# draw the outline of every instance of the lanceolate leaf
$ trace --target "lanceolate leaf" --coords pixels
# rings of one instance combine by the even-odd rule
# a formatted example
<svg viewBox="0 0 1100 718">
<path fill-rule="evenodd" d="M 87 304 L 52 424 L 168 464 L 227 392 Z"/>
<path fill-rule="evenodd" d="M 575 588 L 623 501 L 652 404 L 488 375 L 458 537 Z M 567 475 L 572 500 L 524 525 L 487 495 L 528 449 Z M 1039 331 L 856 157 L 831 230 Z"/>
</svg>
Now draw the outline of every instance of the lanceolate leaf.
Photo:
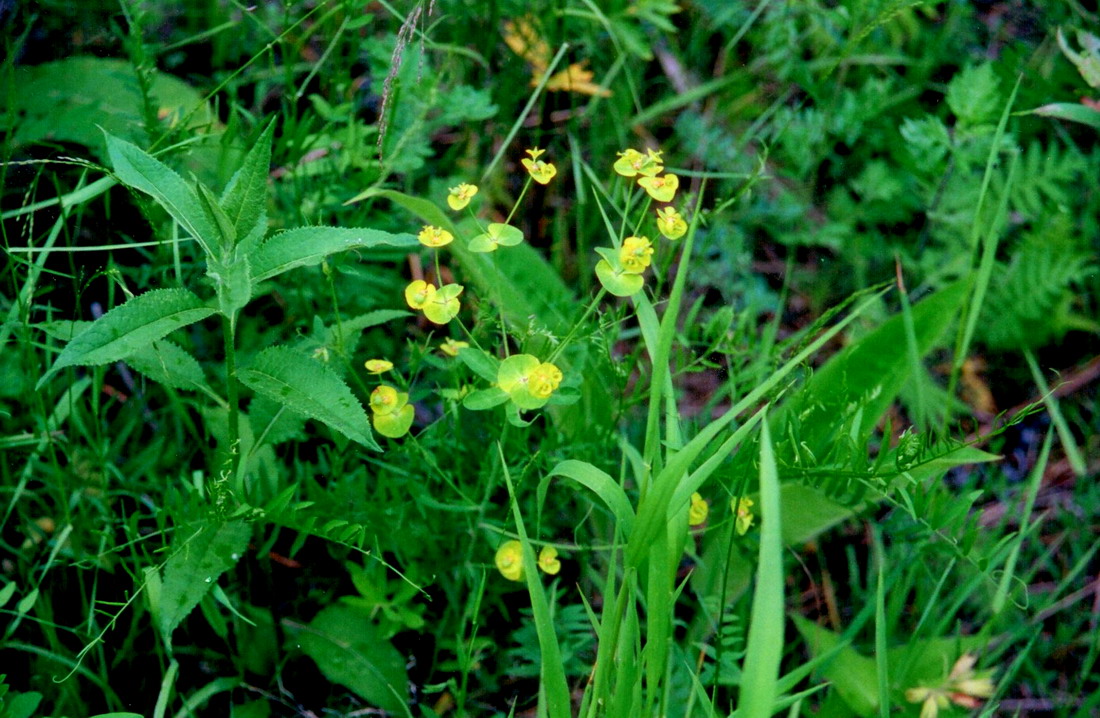
<svg viewBox="0 0 1100 718">
<path fill-rule="evenodd" d="M 239 245 L 247 252 L 260 242 L 266 233 L 267 223 L 266 207 L 267 203 L 267 182 L 271 160 L 271 146 L 275 121 L 271 121 L 246 156 L 241 167 L 229 181 L 221 199 L 221 207 L 234 226 Z"/>
<path fill-rule="evenodd" d="M 126 358 L 126 363 L 142 374 L 159 383 L 176 389 L 193 390 L 208 388 L 202 369 L 198 361 L 184 349 L 165 338 L 137 351 Z"/>
<path fill-rule="evenodd" d="M 150 291 L 135 297 L 111 310 L 74 338 L 63 350 L 52 368 L 38 382 L 38 389 L 61 368 L 78 365 L 102 365 L 125 358 L 175 330 L 213 314 L 214 310 L 206 306 L 196 295 L 185 289 L 161 289 Z"/>
<path fill-rule="evenodd" d="M 340 252 L 382 246 L 416 248 L 419 244 L 417 238 L 410 234 L 393 234 L 379 230 L 325 227 L 305 227 L 276 234 L 263 243 L 251 258 L 253 282 L 257 282 L 274 277 L 293 268 L 320 264 L 326 257 Z"/>
<path fill-rule="evenodd" d="M 315 661 L 323 674 L 330 680 L 346 686 L 372 705 L 393 714 L 405 714 L 407 695 L 405 661 L 401 654 L 387 641 L 383 639 L 364 612 L 349 605 L 333 604 L 321 611 L 312 622 L 300 630 L 296 639 L 304 652 Z"/>
<path fill-rule="evenodd" d="M 162 580 L 155 569 L 150 569 L 146 575 L 149 600 L 156 625 L 169 645 L 172 632 L 187 616 L 214 585 L 220 575 L 236 564 L 247 547 L 251 532 L 250 526 L 241 520 L 203 526 L 197 530 L 185 528 L 179 529 Z"/>
<path fill-rule="evenodd" d="M 129 142 L 107 135 L 106 140 L 108 152 L 115 173 L 121 182 L 135 189 L 150 195 L 200 243 L 206 253 L 210 255 L 219 235 L 217 228 L 209 221 L 195 190 L 169 167 Z"/>
<path fill-rule="evenodd" d="M 259 353 L 249 366 L 238 370 L 237 377 L 246 386 L 260 394 L 284 405 L 294 411 L 319 421 L 352 440 L 372 449 L 381 450 L 373 438 L 366 412 L 346 384 L 334 373 L 317 360 L 312 359 L 286 347 L 271 347 Z"/>
</svg>

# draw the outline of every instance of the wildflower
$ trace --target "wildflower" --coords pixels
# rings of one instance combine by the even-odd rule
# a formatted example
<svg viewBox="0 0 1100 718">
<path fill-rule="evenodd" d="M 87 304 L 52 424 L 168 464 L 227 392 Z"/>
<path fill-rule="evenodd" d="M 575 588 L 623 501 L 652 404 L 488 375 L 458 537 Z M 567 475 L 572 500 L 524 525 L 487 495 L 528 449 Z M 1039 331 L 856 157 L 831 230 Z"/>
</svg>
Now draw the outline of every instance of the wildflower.
<svg viewBox="0 0 1100 718">
<path fill-rule="evenodd" d="M 645 189 L 648 194 L 654 199 L 661 202 L 671 202 L 679 185 L 679 179 L 677 175 L 669 173 L 662 177 L 658 176 L 645 176 L 638 179 L 638 184 Z"/>
<path fill-rule="evenodd" d="M 624 177 L 634 177 L 640 175 L 651 177 L 657 174 L 663 170 L 663 162 L 661 158 L 661 152 L 650 149 L 644 154 L 637 150 L 629 149 L 617 154 L 620 159 L 615 162 L 613 166 L 614 171 Z"/>
<path fill-rule="evenodd" d="M 691 497 L 691 502 L 688 519 L 689 525 L 696 526 L 703 524 L 706 520 L 709 512 L 709 507 L 707 502 L 698 492 L 694 492 Z"/>
<path fill-rule="evenodd" d="M 754 504 L 752 500 L 746 497 L 731 499 L 731 510 L 735 513 L 736 519 L 736 528 L 738 535 L 744 535 L 753 524 L 754 518 L 751 508 Z"/>
<path fill-rule="evenodd" d="M 435 298 L 436 289 L 433 285 L 422 280 L 415 280 L 407 286 L 404 293 L 407 304 L 414 309 L 423 310 L 425 306 Z"/>
<path fill-rule="evenodd" d="M 397 391 L 394 387 L 384 384 L 375 388 L 370 397 L 369 402 L 373 417 L 373 424 L 375 429 L 379 434 L 392 438 L 398 438 L 406 434 L 411 426 L 415 412 L 413 407 L 408 402 L 408 394 Z"/>
<path fill-rule="evenodd" d="M 372 374 L 378 375 L 390 370 L 393 368 L 392 362 L 382 359 L 371 359 L 366 361 L 364 365 L 367 370 Z"/>
<path fill-rule="evenodd" d="M 994 693 L 995 687 L 991 678 L 993 670 L 977 671 L 972 670 L 977 660 L 975 655 L 967 653 L 962 655 L 953 666 L 946 680 L 936 687 L 920 686 L 908 689 L 905 693 L 906 699 L 913 703 L 922 703 L 921 718 L 935 718 L 940 710 L 948 707 L 951 702 L 964 708 L 973 709 L 981 705 L 980 699 L 988 698 Z"/>
<path fill-rule="evenodd" d="M 490 223 L 485 232 L 471 239 L 468 248 L 471 252 L 485 253 L 492 252 L 501 246 L 512 246 L 520 244 L 524 238 L 522 231 L 515 227 L 504 223 Z"/>
<path fill-rule="evenodd" d="M 647 237 L 628 236 L 624 240 L 618 257 L 625 273 L 640 274 L 650 265 L 654 250 L 650 241 Z"/>
<path fill-rule="evenodd" d="M 424 314 L 427 319 L 437 324 L 446 324 L 458 314 L 460 307 L 458 297 L 464 289 L 462 285 L 450 284 L 442 287 L 434 293 L 433 297 L 423 307 Z"/>
<path fill-rule="evenodd" d="M 623 267 L 621 254 L 609 248 L 600 247 L 595 249 L 602 258 L 595 267 L 595 271 L 600 282 L 604 289 L 615 296 L 624 297 L 632 296 L 642 289 L 645 280 L 640 273 L 633 273 Z"/>
<path fill-rule="evenodd" d="M 684 219 L 675 208 L 669 206 L 657 210 L 657 227 L 662 235 L 671 240 L 676 240 L 685 234 L 687 230 L 687 225 Z"/>
<path fill-rule="evenodd" d="M 452 339 L 448 339 L 440 345 L 440 350 L 445 354 L 451 357 L 457 357 L 459 350 L 469 347 L 469 343 L 464 341 L 460 341 Z"/>
<path fill-rule="evenodd" d="M 513 581 L 521 581 L 524 577 L 523 555 L 522 544 L 517 540 L 509 540 L 500 545 L 495 555 L 495 566 L 506 579 Z"/>
<path fill-rule="evenodd" d="M 419 242 L 425 246 L 435 248 L 442 247 L 452 242 L 454 238 L 450 232 L 442 228 L 429 225 L 425 225 L 422 230 L 418 235 Z"/>
<path fill-rule="evenodd" d="M 557 558 L 558 552 L 553 546 L 545 546 L 540 552 L 538 556 L 538 567 L 545 573 L 549 575 L 554 575 L 558 574 L 561 568 L 561 563 Z"/>
<path fill-rule="evenodd" d="M 545 405 L 562 380 L 562 372 L 552 363 L 540 362 L 538 358 L 528 354 L 517 354 L 509 357 L 501 362 L 498 371 L 497 385 L 506 393 L 519 409 L 526 410 L 537 409 Z"/>
<path fill-rule="evenodd" d="M 525 158 L 521 160 L 521 164 L 525 167 L 532 178 L 540 184 L 545 185 L 555 176 L 557 171 L 554 165 L 538 159 L 545 151 L 537 148 L 526 150 L 526 152 L 531 158 Z"/>
<path fill-rule="evenodd" d="M 462 183 L 455 187 L 449 188 L 449 193 L 446 201 L 452 210 L 459 211 L 465 208 L 474 196 L 478 193 L 479 189 L 476 185 L 466 183 Z"/>
</svg>

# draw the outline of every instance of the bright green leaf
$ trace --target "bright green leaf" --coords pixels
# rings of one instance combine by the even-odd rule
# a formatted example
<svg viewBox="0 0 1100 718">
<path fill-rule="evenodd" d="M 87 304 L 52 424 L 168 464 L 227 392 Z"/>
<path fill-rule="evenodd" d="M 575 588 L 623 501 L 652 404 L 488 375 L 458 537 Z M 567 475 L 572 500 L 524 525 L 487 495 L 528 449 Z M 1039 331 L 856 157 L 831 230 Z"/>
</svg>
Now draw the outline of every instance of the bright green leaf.
<svg viewBox="0 0 1100 718">
<path fill-rule="evenodd" d="M 367 249 L 379 246 L 403 247 L 412 248 L 419 246 L 417 238 L 411 234 L 391 234 L 382 230 L 326 227 L 304 227 L 275 234 L 260 246 L 251 258 L 253 282 L 257 282 L 277 276 L 293 268 L 318 265 L 328 256 L 344 251 Z"/>
</svg>

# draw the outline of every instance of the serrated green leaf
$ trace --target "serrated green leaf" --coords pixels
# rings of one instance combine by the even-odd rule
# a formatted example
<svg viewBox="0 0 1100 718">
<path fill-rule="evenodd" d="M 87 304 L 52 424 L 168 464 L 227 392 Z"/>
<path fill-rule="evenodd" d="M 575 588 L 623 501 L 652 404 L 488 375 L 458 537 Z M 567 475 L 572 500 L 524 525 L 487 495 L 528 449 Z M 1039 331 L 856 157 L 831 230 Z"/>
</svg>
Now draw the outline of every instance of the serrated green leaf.
<svg viewBox="0 0 1100 718">
<path fill-rule="evenodd" d="M 260 394 L 284 405 L 289 409 L 319 421 L 352 440 L 374 450 L 381 450 L 371 434 L 368 416 L 348 386 L 334 373 L 321 363 L 289 348 L 276 346 L 261 351 L 248 366 L 237 371 L 237 378 L 246 386 Z"/>
<path fill-rule="evenodd" d="M 217 227 L 210 221 L 195 190 L 169 167 L 136 146 L 111 135 L 105 135 L 108 152 L 114 172 L 121 182 L 132 188 L 150 195 L 200 244 L 208 256 L 212 256 L 219 234 Z"/>
<path fill-rule="evenodd" d="M 39 380 L 36 390 L 63 367 L 81 365 L 100 365 L 123 359 L 176 330 L 213 314 L 214 310 L 205 306 L 197 296 L 185 289 L 157 289 L 137 296 L 109 311 L 66 345 L 49 371 Z"/>
<path fill-rule="evenodd" d="M 344 251 L 367 249 L 378 246 L 407 247 L 411 249 L 420 244 L 413 234 L 394 234 L 380 230 L 326 227 L 306 227 L 291 230 L 273 235 L 257 249 L 251 260 L 253 281 L 257 282 L 277 276 L 293 268 L 318 265 L 328 256 Z"/>
<path fill-rule="evenodd" d="M 999 89 L 999 81 L 990 62 L 974 67 L 967 67 L 953 77 L 946 92 L 946 100 L 953 113 L 963 122 L 973 125 L 994 120 L 999 115 L 1004 104 Z"/>
<path fill-rule="evenodd" d="M 172 552 L 159 583 L 156 601 L 151 601 L 156 624 L 166 642 L 170 645 L 171 634 L 199 603 L 221 575 L 234 566 L 246 550 L 251 534 L 251 527 L 240 520 L 208 524 L 195 530 L 179 529 L 172 546 Z"/>
<path fill-rule="evenodd" d="M 240 167 L 227 184 L 220 201 L 221 207 L 232 223 L 242 252 L 245 256 L 256 247 L 266 234 L 267 226 L 267 184 L 271 161 L 271 148 L 275 122 L 271 120 L 259 136 Z"/>
<path fill-rule="evenodd" d="M 135 370 L 156 382 L 177 389 L 188 390 L 209 389 L 199 362 L 187 351 L 169 340 L 158 340 L 128 356 L 125 361 Z"/>
<path fill-rule="evenodd" d="M 407 694 L 405 660 L 389 642 L 382 639 L 379 631 L 371 622 L 367 614 L 350 606 L 335 604 L 323 609 L 298 635 L 298 642 L 304 652 L 313 659 L 321 671 L 329 680 L 347 687 L 372 705 L 392 713 L 406 713 Z"/>
</svg>

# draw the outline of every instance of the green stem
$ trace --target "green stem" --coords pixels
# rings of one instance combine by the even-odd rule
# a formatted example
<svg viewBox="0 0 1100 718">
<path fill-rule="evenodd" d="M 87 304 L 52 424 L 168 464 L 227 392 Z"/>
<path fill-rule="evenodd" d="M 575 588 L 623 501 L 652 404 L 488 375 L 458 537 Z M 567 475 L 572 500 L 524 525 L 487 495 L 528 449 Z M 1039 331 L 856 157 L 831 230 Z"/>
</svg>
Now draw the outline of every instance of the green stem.
<svg viewBox="0 0 1100 718">
<path fill-rule="evenodd" d="M 532 178 L 528 176 L 527 180 L 519 196 L 513 206 L 504 223 L 505 224 L 509 223 L 517 210 L 525 195 L 529 189 L 532 183 Z"/>
<path fill-rule="evenodd" d="M 561 354 L 575 336 L 576 333 L 586 320 L 599 304 L 606 293 L 606 289 L 601 287 L 596 296 L 579 319 L 571 328 L 569 332 L 565 338 L 552 353 L 547 361 L 551 363 Z"/>
<path fill-rule="evenodd" d="M 637 237 L 640 229 L 646 218 L 647 213 L 652 203 L 652 197 L 647 194 L 646 197 L 646 202 L 640 215 L 637 223 L 632 234 Z"/>
<path fill-rule="evenodd" d="M 224 318 L 223 325 L 223 337 L 225 353 L 228 411 L 228 443 L 230 455 L 230 476 L 236 479 L 239 463 L 239 388 L 236 375 L 235 337 L 236 323 L 236 312 Z M 235 485 L 235 489 L 243 489 Z"/>
</svg>

